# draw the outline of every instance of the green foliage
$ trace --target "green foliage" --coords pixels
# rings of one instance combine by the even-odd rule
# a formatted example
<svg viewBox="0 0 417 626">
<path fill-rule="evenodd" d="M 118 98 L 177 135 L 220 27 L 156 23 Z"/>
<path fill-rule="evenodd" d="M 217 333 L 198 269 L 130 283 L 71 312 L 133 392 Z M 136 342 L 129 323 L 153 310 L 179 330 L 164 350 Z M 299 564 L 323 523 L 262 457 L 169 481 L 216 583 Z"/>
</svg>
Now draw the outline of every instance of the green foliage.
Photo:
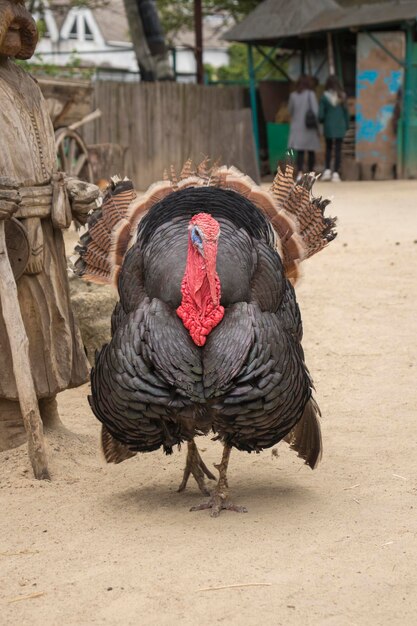
<svg viewBox="0 0 417 626">
<path fill-rule="evenodd" d="M 37 27 L 39 35 L 39 39 L 41 39 L 43 37 L 47 30 L 47 27 L 45 22 L 43 18 L 41 18 L 37 20 Z"/>
<path fill-rule="evenodd" d="M 156 0 L 159 15 L 168 41 L 172 41 L 178 31 L 182 29 L 193 30 L 194 26 L 194 0 L 183 0 L 179 1 L 167 0 Z M 231 19 L 237 22 L 241 20 L 259 4 L 261 0 L 202 0 L 203 15 L 219 15 L 224 16 L 225 21 Z"/>
<path fill-rule="evenodd" d="M 249 80 L 247 53 L 247 45 L 235 43 L 229 47 L 229 52 L 230 64 L 219 68 L 214 68 L 211 66 L 205 66 L 206 74 L 210 81 L 215 81 L 240 82 Z M 256 74 L 257 80 L 267 79 L 276 80 L 283 80 L 282 74 L 268 61 L 265 61 L 263 65 Z M 257 50 L 254 50 L 254 63 L 257 67 L 264 58 Z M 266 55 L 270 52 L 271 48 L 262 48 Z M 283 64 L 283 69 L 286 69 L 285 64 Z"/>
<path fill-rule="evenodd" d="M 31 61 L 16 61 L 16 63 L 22 67 L 32 75 L 40 77 L 44 76 L 55 77 L 68 77 L 89 80 L 95 72 L 95 68 L 91 68 L 81 67 L 81 59 L 74 50 L 71 54 L 69 62 L 64 66 L 60 66 L 46 62 L 40 53 L 36 53 Z"/>
</svg>

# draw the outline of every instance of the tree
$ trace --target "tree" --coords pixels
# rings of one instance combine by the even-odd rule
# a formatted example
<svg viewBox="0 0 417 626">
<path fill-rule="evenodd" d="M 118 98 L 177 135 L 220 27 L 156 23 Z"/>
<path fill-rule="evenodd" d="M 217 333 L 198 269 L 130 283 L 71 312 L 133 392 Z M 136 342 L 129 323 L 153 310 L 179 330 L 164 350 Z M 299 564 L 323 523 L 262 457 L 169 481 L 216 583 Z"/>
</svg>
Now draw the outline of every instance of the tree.
<svg viewBox="0 0 417 626">
<path fill-rule="evenodd" d="M 155 0 L 134 0 L 136 4 L 136 16 L 135 25 L 142 25 L 142 45 L 138 42 L 142 49 L 144 40 L 146 42 L 148 50 L 150 54 L 153 77 L 151 80 L 174 80 L 174 75 L 169 62 L 168 49 L 165 43 L 165 38 L 158 11 Z M 123 0 L 127 11 L 129 4 L 130 6 L 129 10 L 133 17 L 132 5 L 135 3 L 131 0 Z M 135 40 L 132 33 L 132 38 L 138 58 L 138 64 L 140 61 Z M 130 18 L 128 24 L 132 24 Z"/>
<path fill-rule="evenodd" d="M 125 9 L 129 25 L 130 33 L 138 64 L 142 79 L 145 81 L 151 81 L 155 80 L 154 64 L 145 35 L 143 26 L 139 10 L 139 4 L 138 0 L 124 0 Z"/>
<path fill-rule="evenodd" d="M 168 40 L 172 42 L 178 32 L 182 29 L 194 30 L 194 0 L 182 0 L 176 2 L 172 0 L 156 0 L 163 27 Z M 223 15 L 226 21 L 231 19 L 236 22 L 241 20 L 259 4 L 262 0 L 204 0 L 202 1 L 204 15 Z"/>
<path fill-rule="evenodd" d="M 217 81 L 234 82 L 239 83 L 245 81 L 249 82 L 249 76 L 247 50 L 247 45 L 239 43 L 232 43 L 229 48 L 229 64 L 216 68 L 209 65 L 205 65 L 206 74 L 211 81 Z M 265 61 L 261 69 L 257 71 L 257 79 L 260 80 L 283 80 L 282 73 L 270 61 Z M 253 55 L 255 67 L 262 63 L 263 56 L 255 49 Z M 287 62 L 280 62 L 280 66 L 287 71 Z M 265 54 L 269 53 L 271 49 L 263 47 Z"/>
</svg>

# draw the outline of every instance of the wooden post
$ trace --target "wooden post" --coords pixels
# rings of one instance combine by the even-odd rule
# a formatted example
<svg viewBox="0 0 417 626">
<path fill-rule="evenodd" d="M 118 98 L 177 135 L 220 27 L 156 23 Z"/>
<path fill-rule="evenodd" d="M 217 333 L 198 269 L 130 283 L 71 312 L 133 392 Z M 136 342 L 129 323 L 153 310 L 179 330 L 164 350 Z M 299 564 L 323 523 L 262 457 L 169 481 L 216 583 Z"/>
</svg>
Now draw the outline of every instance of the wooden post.
<svg viewBox="0 0 417 626">
<path fill-rule="evenodd" d="M 194 0 L 194 18 L 195 40 L 195 51 L 197 80 L 197 84 L 204 84 L 204 75 L 203 56 L 202 15 L 202 0 Z"/>
<path fill-rule="evenodd" d="M 328 66 L 329 74 L 331 75 L 335 74 L 335 66 L 334 53 L 332 35 L 329 31 L 327 34 L 327 48 L 328 62 Z"/>
<path fill-rule="evenodd" d="M 413 61 L 413 43 L 412 26 L 407 23 L 406 38 L 406 53 L 404 79 L 403 100 L 403 120 L 402 124 L 403 128 L 402 171 L 402 178 L 409 178 L 411 169 L 412 161 L 411 157 L 415 149 L 411 150 L 412 142 L 410 141 L 411 133 L 411 126 L 413 114 L 413 98 L 412 83 Z"/>
<path fill-rule="evenodd" d="M 20 309 L 16 285 L 7 252 L 5 236 L 4 220 L 0 220 L 0 303 L 11 349 L 13 368 L 19 399 L 20 407 L 28 440 L 28 451 L 34 474 L 36 479 L 50 479 L 43 436 L 43 428 L 36 394 L 32 376 L 29 355 L 29 344 Z"/>
<path fill-rule="evenodd" d="M 249 85 L 250 101 L 251 103 L 253 132 L 255 141 L 256 155 L 259 164 L 259 153 L 260 149 L 259 128 L 258 122 L 257 101 L 256 69 L 254 65 L 253 48 L 251 44 L 247 45 L 248 59 Z"/>
</svg>

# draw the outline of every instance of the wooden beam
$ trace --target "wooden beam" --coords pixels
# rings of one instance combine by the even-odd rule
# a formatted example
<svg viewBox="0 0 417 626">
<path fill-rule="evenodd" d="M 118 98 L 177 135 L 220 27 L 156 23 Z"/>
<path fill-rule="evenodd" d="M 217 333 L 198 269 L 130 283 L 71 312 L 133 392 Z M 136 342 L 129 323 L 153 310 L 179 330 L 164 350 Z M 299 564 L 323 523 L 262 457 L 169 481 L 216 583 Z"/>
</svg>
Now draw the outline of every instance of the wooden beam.
<svg viewBox="0 0 417 626">
<path fill-rule="evenodd" d="M 260 69 L 265 62 L 269 63 L 282 74 L 287 81 L 291 82 L 291 79 L 285 70 L 277 63 L 273 57 L 273 55 L 276 51 L 277 47 L 280 45 L 278 44 L 270 50 L 269 53 L 265 53 L 260 46 L 256 45 L 255 44 L 255 48 L 264 59 L 256 66 L 255 71 L 256 73 Z"/>
<path fill-rule="evenodd" d="M 35 478 L 40 479 L 50 479 L 43 436 L 43 428 L 36 394 L 32 376 L 29 355 L 29 344 L 20 309 L 16 285 L 7 252 L 5 235 L 4 220 L 0 220 L 0 303 L 11 349 L 13 368 L 22 416 L 28 439 L 28 451 Z"/>
<path fill-rule="evenodd" d="M 400 67 L 405 67 L 406 63 L 397 57 L 375 36 L 375 34 L 367 30 L 361 31 L 365 33 L 366 33 L 371 40 L 375 43 L 391 58 L 397 63 L 398 63 Z"/>
<path fill-rule="evenodd" d="M 253 53 L 253 49 L 252 45 L 247 45 L 248 59 L 249 85 L 250 100 L 252 113 L 252 122 L 256 151 L 257 158 L 259 163 L 259 151 L 260 147 L 259 132 L 258 122 L 257 99 L 257 95 L 256 72 L 254 64 Z"/>
<path fill-rule="evenodd" d="M 327 34 L 327 44 L 328 64 L 329 74 L 334 76 L 335 72 L 335 64 L 334 55 L 333 44 L 332 35 L 329 31 Z"/>
</svg>

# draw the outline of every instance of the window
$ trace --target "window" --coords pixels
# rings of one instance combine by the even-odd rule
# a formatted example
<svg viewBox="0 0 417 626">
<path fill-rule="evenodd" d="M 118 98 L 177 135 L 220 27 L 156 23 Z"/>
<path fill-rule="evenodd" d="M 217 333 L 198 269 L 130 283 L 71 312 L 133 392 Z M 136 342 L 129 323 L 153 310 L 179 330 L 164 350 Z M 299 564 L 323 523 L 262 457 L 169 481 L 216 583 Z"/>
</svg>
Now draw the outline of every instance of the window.
<svg viewBox="0 0 417 626">
<path fill-rule="evenodd" d="M 84 27 L 85 39 L 88 40 L 93 40 L 94 38 L 93 34 L 91 30 L 87 20 L 84 20 Z"/>
<path fill-rule="evenodd" d="M 72 26 L 70 31 L 69 32 L 69 38 L 72 39 L 78 39 L 78 28 L 77 19 L 75 19 Z"/>
</svg>

